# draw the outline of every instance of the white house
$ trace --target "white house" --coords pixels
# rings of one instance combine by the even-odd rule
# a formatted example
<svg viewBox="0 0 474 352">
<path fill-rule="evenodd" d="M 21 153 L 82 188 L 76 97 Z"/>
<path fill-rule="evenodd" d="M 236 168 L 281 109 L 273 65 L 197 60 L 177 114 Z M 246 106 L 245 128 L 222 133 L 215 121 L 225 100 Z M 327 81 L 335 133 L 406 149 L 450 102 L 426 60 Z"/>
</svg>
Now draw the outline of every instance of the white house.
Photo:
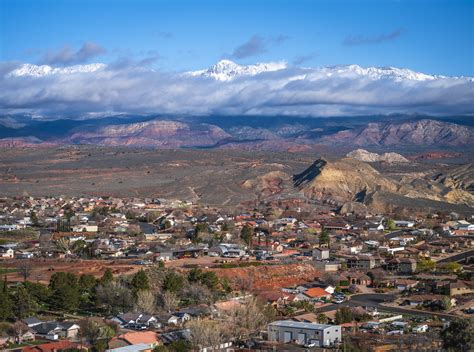
<svg viewBox="0 0 474 352">
<path fill-rule="evenodd" d="M 426 324 L 421 324 L 423 325 L 419 325 L 413 328 L 413 332 L 416 333 L 424 333 L 428 331 L 428 325 Z"/>
<path fill-rule="evenodd" d="M 415 226 L 415 222 L 411 221 L 399 220 L 395 220 L 394 222 L 396 227 L 405 228 L 411 228 Z"/>
<path fill-rule="evenodd" d="M 14 250 L 11 248 L 4 247 L 0 247 L 0 258 L 13 258 L 14 256 Z"/>
</svg>

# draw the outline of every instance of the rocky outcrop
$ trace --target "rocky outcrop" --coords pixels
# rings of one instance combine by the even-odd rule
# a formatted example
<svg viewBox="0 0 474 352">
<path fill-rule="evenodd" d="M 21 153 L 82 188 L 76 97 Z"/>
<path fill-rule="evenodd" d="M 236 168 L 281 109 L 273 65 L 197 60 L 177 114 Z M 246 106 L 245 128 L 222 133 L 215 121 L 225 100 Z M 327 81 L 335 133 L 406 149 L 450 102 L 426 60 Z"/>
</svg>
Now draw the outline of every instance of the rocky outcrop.
<svg viewBox="0 0 474 352">
<path fill-rule="evenodd" d="M 474 207 L 474 202 L 472 170 L 472 165 L 466 165 L 452 171 L 445 175 L 428 176 L 421 178 L 416 174 L 410 175 L 400 178 L 393 178 L 382 174 L 367 163 L 351 158 L 343 158 L 335 161 L 320 159 L 316 160 L 313 164 L 301 173 L 293 177 L 294 187 L 303 192 L 306 197 L 319 200 L 331 204 L 341 206 L 344 212 L 354 211 L 359 212 L 364 211 L 364 207 L 358 207 L 355 203 L 359 203 L 378 211 L 393 211 L 396 207 L 407 208 L 417 208 L 417 201 L 425 201 L 418 203 L 420 207 L 425 206 L 427 201 L 466 205 L 470 207 Z"/>
<path fill-rule="evenodd" d="M 411 162 L 401 155 L 397 153 L 392 152 L 380 154 L 370 152 L 366 150 L 362 149 L 357 149 L 347 154 L 346 156 L 352 158 L 365 162 L 376 162 L 399 163 L 406 163 Z"/>
</svg>

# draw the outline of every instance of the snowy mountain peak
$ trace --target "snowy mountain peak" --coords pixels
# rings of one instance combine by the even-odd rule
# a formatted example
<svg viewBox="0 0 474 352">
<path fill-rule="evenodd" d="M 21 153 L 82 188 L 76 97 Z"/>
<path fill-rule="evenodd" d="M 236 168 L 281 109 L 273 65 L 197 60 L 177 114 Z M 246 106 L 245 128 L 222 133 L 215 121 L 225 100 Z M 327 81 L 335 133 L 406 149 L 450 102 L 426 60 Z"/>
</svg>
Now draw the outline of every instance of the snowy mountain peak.
<svg viewBox="0 0 474 352">
<path fill-rule="evenodd" d="M 253 76 L 265 72 L 277 71 L 278 70 L 285 69 L 287 66 L 286 62 L 257 63 L 253 65 L 241 65 L 229 60 L 220 60 L 217 64 L 213 65 L 207 69 L 203 70 L 187 72 L 186 75 L 210 77 L 220 81 L 228 81 L 241 76 Z"/>
<path fill-rule="evenodd" d="M 411 81 L 425 81 L 434 80 L 438 78 L 444 78 L 441 76 L 435 76 L 413 71 L 408 69 L 392 67 L 362 67 L 354 64 L 352 65 L 338 66 L 322 68 L 322 71 L 328 73 L 333 74 L 335 73 L 339 75 L 352 75 L 365 76 L 371 79 L 376 80 L 384 78 L 389 78 L 398 81 L 410 80 Z"/>
<path fill-rule="evenodd" d="M 87 73 L 94 72 L 103 68 L 107 66 L 102 63 L 93 63 L 95 64 L 80 65 L 76 65 L 72 66 L 55 68 L 48 65 L 44 65 L 24 64 L 9 73 L 9 76 L 27 76 L 40 77 L 49 75 L 62 74 L 66 74 Z"/>
</svg>

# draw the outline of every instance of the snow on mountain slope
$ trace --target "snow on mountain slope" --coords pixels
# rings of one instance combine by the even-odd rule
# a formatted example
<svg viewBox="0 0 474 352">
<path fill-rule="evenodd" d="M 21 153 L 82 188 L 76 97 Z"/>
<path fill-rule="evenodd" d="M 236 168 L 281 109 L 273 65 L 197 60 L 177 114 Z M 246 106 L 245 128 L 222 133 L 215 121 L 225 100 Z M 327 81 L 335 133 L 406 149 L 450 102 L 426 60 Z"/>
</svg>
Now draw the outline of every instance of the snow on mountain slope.
<svg viewBox="0 0 474 352">
<path fill-rule="evenodd" d="M 288 65 L 284 62 L 257 63 L 253 65 L 246 65 L 248 66 L 241 65 L 229 60 L 221 60 L 216 64 L 204 70 L 186 72 L 186 75 L 193 76 L 199 76 L 210 77 L 220 81 L 228 81 L 240 76 L 253 76 L 261 73 L 281 70 L 286 68 Z"/>
<path fill-rule="evenodd" d="M 88 73 L 95 72 L 107 66 L 102 63 L 92 63 L 94 64 L 80 65 L 76 65 L 72 66 L 55 68 L 47 65 L 24 64 L 9 73 L 9 76 L 27 76 L 40 77 L 50 75 L 54 75 L 61 74 L 63 75 L 79 73 Z"/>
</svg>

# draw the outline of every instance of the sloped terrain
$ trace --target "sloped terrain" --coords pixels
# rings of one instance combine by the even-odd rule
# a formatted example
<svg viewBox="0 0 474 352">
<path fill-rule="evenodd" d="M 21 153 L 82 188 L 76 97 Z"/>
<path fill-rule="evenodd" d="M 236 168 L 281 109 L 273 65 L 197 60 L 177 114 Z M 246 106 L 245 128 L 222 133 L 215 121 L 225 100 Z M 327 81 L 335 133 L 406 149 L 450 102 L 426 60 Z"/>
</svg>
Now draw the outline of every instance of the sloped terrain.
<svg viewBox="0 0 474 352">
<path fill-rule="evenodd" d="M 453 146 L 472 145 L 472 141 L 474 137 L 474 129 L 470 126 L 464 126 L 448 122 L 426 119 L 417 121 L 396 123 L 397 122 L 382 123 L 384 122 L 373 122 L 361 128 L 339 132 L 324 139 L 326 143 L 334 143 L 339 144 L 348 143 L 352 145 L 363 146 L 377 145 L 380 146 L 442 146 Z"/>
<path fill-rule="evenodd" d="M 114 146 L 142 146 L 168 148 L 202 146 L 213 145 L 223 139 L 231 136 L 220 128 L 216 126 L 206 124 L 190 125 L 182 122 L 165 120 L 153 120 L 137 123 L 105 126 L 101 128 L 88 131 L 88 130 L 76 132 L 69 137 L 65 139 L 65 143 L 78 144 L 88 144 Z"/>
<path fill-rule="evenodd" d="M 444 202 L 454 204 L 461 204 L 470 207 L 474 207 L 474 194 L 468 189 L 472 186 L 473 178 L 468 165 L 454 170 L 447 176 L 434 176 L 431 174 L 409 173 L 401 177 L 397 178 L 382 174 L 373 167 L 368 164 L 352 158 L 343 158 L 333 161 L 319 159 L 304 171 L 293 177 L 294 186 L 301 190 L 306 197 L 323 201 L 331 204 L 343 206 L 343 210 L 356 209 L 356 203 L 361 203 L 371 208 L 383 211 L 397 207 L 416 207 L 416 201 L 433 202 Z"/>
</svg>

